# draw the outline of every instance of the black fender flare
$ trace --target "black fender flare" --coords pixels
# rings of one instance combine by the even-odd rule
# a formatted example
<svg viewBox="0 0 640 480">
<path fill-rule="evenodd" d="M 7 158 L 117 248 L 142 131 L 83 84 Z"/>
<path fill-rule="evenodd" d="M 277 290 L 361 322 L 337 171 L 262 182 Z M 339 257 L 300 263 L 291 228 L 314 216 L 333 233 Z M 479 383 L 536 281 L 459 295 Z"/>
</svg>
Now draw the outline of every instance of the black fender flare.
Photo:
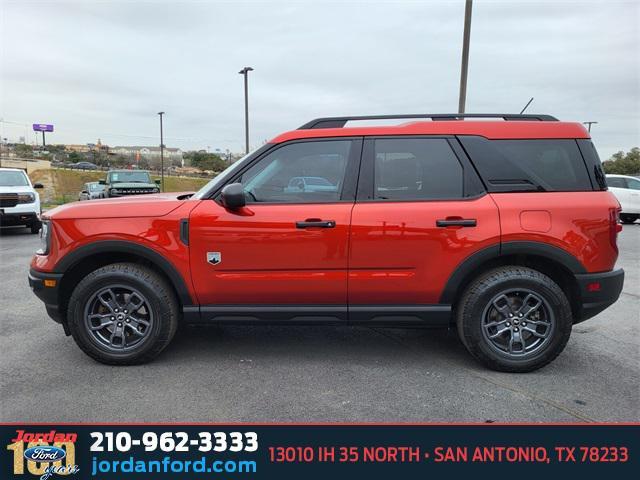
<svg viewBox="0 0 640 480">
<path fill-rule="evenodd" d="M 440 304 L 451 304 L 455 303 L 457 290 L 464 280 L 483 264 L 491 260 L 505 256 L 521 254 L 538 256 L 552 261 L 561 265 L 574 274 L 582 274 L 588 272 L 578 259 L 565 250 L 547 243 L 524 241 L 513 241 L 492 245 L 472 254 L 459 264 L 449 278 L 440 297 Z"/>
<path fill-rule="evenodd" d="M 159 253 L 150 248 L 130 241 L 118 240 L 104 240 L 91 243 L 78 248 L 70 252 L 57 262 L 54 268 L 54 272 L 63 274 L 83 260 L 96 254 L 123 253 L 134 255 L 146 259 L 161 270 L 169 279 L 174 287 L 183 306 L 193 305 L 193 301 L 186 285 L 185 280 L 173 264 L 170 262 Z"/>
</svg>

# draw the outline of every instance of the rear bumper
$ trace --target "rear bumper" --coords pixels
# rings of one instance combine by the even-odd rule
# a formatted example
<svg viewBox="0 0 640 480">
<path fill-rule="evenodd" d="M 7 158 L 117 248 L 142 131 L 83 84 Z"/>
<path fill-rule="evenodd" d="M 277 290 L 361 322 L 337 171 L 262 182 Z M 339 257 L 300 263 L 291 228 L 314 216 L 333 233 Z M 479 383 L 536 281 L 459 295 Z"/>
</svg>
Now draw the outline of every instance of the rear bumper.
<svg viewBox="0 0 640 480">
<path fill-rule="evenodd" d="M 622 268 L 608 272 L 592 274 L 575 274 L 580 292 L 581 304 L 581 313 L 575 321 L 577 323 L 588 319 L 596 315 L 604 310 L 617 301 L 622 291 L 624 280 L 624 272 Z"/>
<path fill-rule="evenodd" d="M 55 321 L 64 325 L 64 319 L 59 307 L 59 294 L 60 282 L 62 278 L 62 274 L 51 273 L 38 271 L 31 268 L 28 277 L 29 286 L 37 297 L 44 302 L 48 315 Z M 49 285 L 45 284 L 45 280 L 49 280 Z"/>
</svg>

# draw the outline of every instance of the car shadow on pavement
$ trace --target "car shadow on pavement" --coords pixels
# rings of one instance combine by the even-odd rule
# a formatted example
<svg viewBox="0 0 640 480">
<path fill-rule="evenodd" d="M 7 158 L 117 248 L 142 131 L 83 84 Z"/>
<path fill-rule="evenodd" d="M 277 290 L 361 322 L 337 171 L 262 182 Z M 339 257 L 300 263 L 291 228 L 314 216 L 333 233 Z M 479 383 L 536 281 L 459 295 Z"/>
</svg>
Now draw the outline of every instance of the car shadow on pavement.
<svg viewBox="0 0 640 480">
<path fill-rule="evenodd" d="M 474 364 L 453 330 L 439 329 L 415 329 L 341 326 L 224 326 L 182 326 L 167 349 L 156 361 L 176 362 L 183 358 L 193 359 L 195 355 L 202 361 L 218 360 L 239 356 L 249 359 L 279 359 L 314 361 L 332 361 L 359 360 L 368 362 L 403 363 L 408 360 L 439 363 Z"/>
</svg>

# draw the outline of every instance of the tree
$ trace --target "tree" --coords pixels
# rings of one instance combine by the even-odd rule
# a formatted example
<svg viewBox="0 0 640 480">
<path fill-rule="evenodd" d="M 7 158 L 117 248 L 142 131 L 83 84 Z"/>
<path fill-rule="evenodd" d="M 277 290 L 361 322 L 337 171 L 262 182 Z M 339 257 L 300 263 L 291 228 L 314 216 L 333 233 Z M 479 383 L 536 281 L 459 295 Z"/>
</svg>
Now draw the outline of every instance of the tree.
<svg viewBox="0 0 640 480">
<path fill-rule="evenodd" d="M 623 151 L 616 152 L 609 160 L 603 162 L 603 166 L 605 173 L 611 174 L 634 175 L 640 173 L 640 148 L 635 147 L 625 154 Z"/>
<path fill-rule="evenodd" d="M 24 144 L 17 144 L 14 149 L 15 154 L 19 157 L 26 158 L 31 158 L 33 155 L 33 150 L 32 146 Z"/>
<path fill-rule="evenodd" d="M 204 152 L 192 151 L 184 154 L 185 159 L 190 161 L 190 165 L 202 171 L 222 171 L 226 166 L 224 161 L 218 155 Z"/>
<path fill-rule="evenodd" d="M 85 160 L 85 157 L 79 153 L 75 151 L 73 151 L 69 153 L 68 158 L 69 162 L 73 163 L 77 163 Z"/>
</svg>

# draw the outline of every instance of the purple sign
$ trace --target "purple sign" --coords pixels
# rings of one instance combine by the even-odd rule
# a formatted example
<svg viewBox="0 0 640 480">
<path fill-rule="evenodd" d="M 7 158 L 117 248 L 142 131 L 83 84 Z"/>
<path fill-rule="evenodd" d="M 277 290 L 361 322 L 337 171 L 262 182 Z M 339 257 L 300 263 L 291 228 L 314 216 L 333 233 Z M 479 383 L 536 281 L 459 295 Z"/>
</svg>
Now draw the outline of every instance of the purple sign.
<svg viewBox="0 0 640 480">
<path fill-rule="evenodd" d="M 50 124 L 33 124 L 33 129 L 34 131 L 47 132 L 53 132 L 54 130 L 54 126 Z"/>
</svg>

